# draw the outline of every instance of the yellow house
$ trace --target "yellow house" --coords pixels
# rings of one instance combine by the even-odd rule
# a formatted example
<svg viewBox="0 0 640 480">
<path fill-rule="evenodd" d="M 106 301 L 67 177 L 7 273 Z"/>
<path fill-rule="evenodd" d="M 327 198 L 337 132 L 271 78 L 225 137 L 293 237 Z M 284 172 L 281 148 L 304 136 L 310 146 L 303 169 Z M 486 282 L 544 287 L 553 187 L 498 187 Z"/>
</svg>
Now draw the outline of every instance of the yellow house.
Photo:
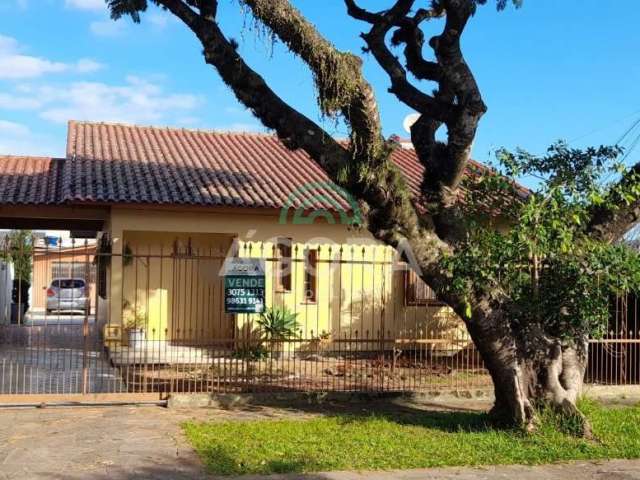
<svg viewBox="0 0 640 480">
<path fill-rule="evenodd" d="M 460 326 L 447 307 L 437 302 L 431 291 L 398 261 L 394 250 L 376 242 L 367 231 L 352 226 L 358 207 L 303 151 L 290 151 L 273 135 L 242 133 L 224 133 L 97 123 L 69 123 L 66 176 L 72 180 L 70 201 L 110 206 L 103 231 L 109 236 L 108 280 L 102 292 L 100 318 L 109 328 L 107 337 L 111 343 L 127 342 L 125 330 L 142 326 L 147 341 L 169 341 L 175 344 L 233 346 L 256 329 L 257 315 L 225 313 L 221 267 L 228 256 L 261 258 L 265 260 L 266 306 L 283 306 L 297 315 L 299 339 L 324 343 L 356 338 L 375 347 L 380 338 L 424 337 Z M 405 145 L 394 154 L 394 160 L 417 192 L 423 170 L 410 146 Z"/>
</svg>

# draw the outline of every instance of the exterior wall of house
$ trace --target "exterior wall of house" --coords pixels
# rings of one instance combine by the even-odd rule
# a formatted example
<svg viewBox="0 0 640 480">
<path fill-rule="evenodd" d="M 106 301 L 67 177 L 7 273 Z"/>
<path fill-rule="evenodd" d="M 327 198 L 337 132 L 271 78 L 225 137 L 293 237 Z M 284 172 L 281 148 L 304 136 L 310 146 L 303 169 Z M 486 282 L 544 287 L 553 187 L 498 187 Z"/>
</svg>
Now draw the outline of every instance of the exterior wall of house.
<svg viewBox="0 0 640 480">
<path fill-rule="evenodd" d="M 135 321 L 144 324 L 148 340 L 164 340 L 169 339 L 191 343 L 211 344 L 214 340 L 233 338 L 233 317 L 225 314 L 221 305 L 222 282 L 218 273 L 233 239 L 230 235 L 198 233 L 125 231 L 123 237 L 126 245 L 122 263 L 122 312 L 125 322 L 132 326 Z M 186 255 L 186 244 L 191 248 L 192 254 Z M 174 255 L 174 248 L 179 248 Z"/>
<path fill-rule="evenodd" d="M 253 212 L 247 209 L 198 211 L 194 209 L 153 209 L 113 208 L 109 225 L 112 236 L 114 257 L 111 263 L 110 307 L 110 324 L 117 325 L 132 318 L 132 312 L 140 311 L 148 324 L 147 339 L 182 340 L 198 343 L 231 338 L 253 329 L 254 316 L 244 314 L 233 317 L 223 313 L 222 277 L 217 274 L 234 238 L 238 239 L 236 246 L 240 257 L 266 258 L 266 305 L 285 305 L 298 316 L 304 338 L 379 338 L 381 331 L 387 336 L 409 338 L 459 328 L 460 323 L 448 308 L 440 306 L 405 306 L 403 273 L 395 261 L 393 249 L 380 244 L 366 231 L 352 231 L 347 226 L 322 223 L 304 225 L 279 222 L 277 212 Z M 274 257 L 277 238 L 292 238 L 291 291 L 285 292 L 276 289 L 276 262 Z M 305 258 L 309 249 L 317 251 L 316 301 L 307 301 L 304 290 Z M 192 252 L 192 258 L 180 254 L 172 257 L 173 252 Z"/>
</svg>

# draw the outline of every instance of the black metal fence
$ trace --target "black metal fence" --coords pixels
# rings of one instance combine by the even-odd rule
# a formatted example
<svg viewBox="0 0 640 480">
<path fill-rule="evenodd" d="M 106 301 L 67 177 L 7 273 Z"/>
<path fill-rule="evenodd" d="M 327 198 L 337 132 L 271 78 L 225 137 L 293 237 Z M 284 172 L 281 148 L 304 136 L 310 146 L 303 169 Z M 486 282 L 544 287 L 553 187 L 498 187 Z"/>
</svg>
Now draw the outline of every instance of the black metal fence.
<svg viewBox="0 0 640 480">
<path fill-rule="evenodd" d="M 391 250 L 377 246 L 306 246 L 284 242 L 243 244 L 238 248 L 185 244 L 127 243 L 118 254 L 104 248 L 104 242 L 81 241 L 51 246 L 33 239 L 23 250 L 7 244 L 0 252 L 0 394 L 154 393 L 165 394 L 173 392 L 390 391 L 490 390 L 492 383 L 462 322 L 410 271 L 396 261 Z M 638 301 L 626 296 L 613 302 L 610 331 L 605 338 L 592 342 L 587 382 L 607 384 L 638 384 Z M 229 255 L 263 259 L 265 267 L 267 315 L 225 313 L 222 268 Z M 83 312 L 54 306 L 46 301 L 62 261 L 74 278 L 86 271 L 84 294 L 92 308 Z M 16 275 L 15 265 L 21 254 L 29 258 L 31 273 Z M 276 319 L 283 312 L 294 318 L 285 329 Z"/>
</svg>

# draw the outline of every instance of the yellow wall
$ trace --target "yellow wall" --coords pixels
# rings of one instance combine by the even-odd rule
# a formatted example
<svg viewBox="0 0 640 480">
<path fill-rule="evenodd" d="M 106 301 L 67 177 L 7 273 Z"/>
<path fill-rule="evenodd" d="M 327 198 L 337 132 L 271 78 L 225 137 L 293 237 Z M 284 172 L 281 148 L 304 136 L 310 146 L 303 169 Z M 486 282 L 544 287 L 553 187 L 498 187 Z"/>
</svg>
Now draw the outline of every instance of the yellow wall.
<svg viewBox="0 0 640 480">
<path fill-rule="evenodd" d="M 232 237 L 226 235 L 171 232 L 154 233 L 135 231 L 126 231 L 123 238 L 131 253 L 124 254 L 122 267 L 124 281 L 122 295 L 125 320 L 136 311 L 141 313 L 149 341 L 170 339 L 209 344 L 215 339 L 233 338 L 233 323 L 230 315 L 225 315 L 221 307 L 222 291 L 221 278 L 218 273 L 222 265 L 222 260 L 231 245 Z M 191 245 L 192 255 L 186 255 L 184 251 L 187 245 Z M 172 254 L 176 243 L 179 249 L 178 255 Z"/>
<path fill-rule="evenodd" d="M 332 338 L 379 338 L 383 330 L 387 336 L 407 338 L 432 335 L 437 331 L 450 330 L 458 325 L 448 309 L 440 307 L 407 307 L 404 303 L 403 273 L 397 269 L 393 249 L 379 244 L 365 231 L 354 231 L 342 225 L 319 224 L 307 225 L 278 224 L 278 215 L 255 213 L 247 209 L 206 213 L 180 209 L 149 210 L 145 209 L 113 208 L 110 221 L 114 254 L 121 254 L 126 243 L 135 255 L 133 261 L 126 265 L 116 257 L 112 260 L 110 297 L 112 325 L 121 323 L 123 301 L 143 310 L 148 324 L 148 339 L 188 339 L 195 343 L 207 343 L 214 339 L 229 338 L 235 327 L 237 336 L 252 330 L 253 315 L 238 315 L 236 319 L 224 313 L 221 278 L 218 274 L 221 261 L 230 247 L 232 238 L 238 238 L 239 256 L 267 258 L 267 305 L 285 305 L 297 314 L 305 339 L 327 333 Z M 277 237 L 293 238 L 292 292 L 276 292 L 273 283 L 275 279 L 274 242 Z M 305 303 L 303 294 L 304 260 L 306 248 L 318 249 L 317 298 L 315 303 Z M 165 258 L 173 252 L 176 241 L 181 249 L 190 245 L 193 253 L 200 256 L 199 260 Z"/>
</svg>

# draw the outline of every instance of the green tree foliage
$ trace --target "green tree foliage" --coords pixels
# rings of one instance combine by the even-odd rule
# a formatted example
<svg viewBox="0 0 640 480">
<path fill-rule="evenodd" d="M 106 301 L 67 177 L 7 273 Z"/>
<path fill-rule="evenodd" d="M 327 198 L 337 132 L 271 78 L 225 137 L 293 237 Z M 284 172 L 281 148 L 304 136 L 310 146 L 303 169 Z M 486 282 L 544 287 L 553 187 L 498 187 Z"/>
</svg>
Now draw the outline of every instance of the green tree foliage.
<svg viewBox="0 0 640 480">
<path fill-rule="evenodd" d="M 16 230 L 10 232 L 5 239 L 5 245 L 0 252 L 0 258 L 13 264 L 15 278 L 27 283 L 31 283 L 33 246 L 32 237 L 32 232 L 28 230 Z"/>
<path fill-rule="evenodd" d="M 506 302 L 512 322 L 522 329 L 540 327 L 548 335 L 569 340 L 589 335 L 600 336 L 606 327 L 608 316 L 608 302 L 613 294 L 640 289 L 640 256 L 624 243 L 610 244 L 594 239 L 587 228 L 593 207 L 605 206 L 616 209 L 620 202 L 634 202 L 640 195 L 640 178 L 616 161 L 622 151 L 617 147 L 602 147 L 583 150 L 570 148 L 564 141 L 550 146 L 545 155 L 539 156 L 520 150 L 513 152 L 502 150 L 498 151 L 496 168 L 467 180 L 468 200 L 464 208 L 468 217 L 468 235 L 446 260 L 452 276 L 451 289 L 469 296 L 480 291 L 490 291 L 495 299 Z M 501 228 L 491 223 L 490 216 L 498 209 L 510 220 L 510 228 Z M 515 179 L 524 177 L 531 179 L 538 186 L 532 191 L 525 191 L 516 184 Z M 618 182 L 623 174 L 630 181 Z"/>
</svg>

